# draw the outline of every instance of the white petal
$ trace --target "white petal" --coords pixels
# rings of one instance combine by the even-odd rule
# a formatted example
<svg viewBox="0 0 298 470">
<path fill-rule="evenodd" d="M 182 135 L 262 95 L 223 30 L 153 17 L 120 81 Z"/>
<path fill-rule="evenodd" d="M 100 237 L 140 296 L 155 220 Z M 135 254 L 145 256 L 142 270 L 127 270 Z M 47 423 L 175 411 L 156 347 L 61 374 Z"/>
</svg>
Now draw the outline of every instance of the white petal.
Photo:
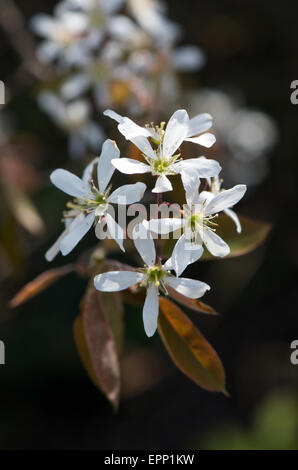
<svg viewBox="0 0 298 470">
<path fill-rule="evenodd" d="M 210 290 L 210 286 L 203 282 L 195 280 L 184 278 L 172 278 L 168 277 L 165 282 L 178 292 L 187 297 L 195 299 L 202 297 L 206 291 Z"/>
<path fill-rule="evenodd" d="M 149 229 L 153 232 L 159 234 L 167 234 L 174 231 L 179 229 L 184 225 L 184 221 L 183 219 L 173 218 L 163 218 L 161 219 L 151 219 L 148 223 Z"/>
<path fill-rule="evenodd" d="M 64 256 L 68 255 L 76 246 L 79 242 L 91 228 L 94 222 L 95 217 L 95 213 L 94 211 L 88 215 L 79 223 L 74 227 L 70 227 L 69 233 L 62 241 L 60 247 L 61 251 Z"/>
<path fill-rule="evenodd" d="M 197 137 L 195 137 L 184 139 L 187 141 L 198 144 L 207 148 L 211 148 L 216 141 L 216 137 L 213 134 L 209 133 L 205 133 Z"/>
<path fill-rule="evenodd" d="M 234 206 L 244 195 L 246 191 L 246 185 L 236 185 L 231 189 L 222 191 L 221 193 L 216 196 L 210 201 L 206 207 L 205 212 L 207 214 L 212 214 L 217 213 Z"/>
<path fill-rule="evenodd" d="M 155 159 L 157 158 L 156 154 L 152 148 L 152 147 L 147 138 L 143 136 L 139 136 L 132 138 L 131 141 L 143 154 L 153 159 Z"/>
<path fill-rule="evenodd" d="M 100 144 L 104 141 L 106 136 L 104 132 L 100 126 L 93 122 L 88 122 L 81 130 L 81 134 L 84 138 L 86 142 L 94 152 L 97 152 L 98 146 Z"/>
<path fill-rule="evenodd" d="M 144 276 L 140 273 L 128 271 L 115 271 L 113 272 L 109 272 L 98 275 L 94 278 L 94 285 L 97 290 L 105 292 L 121 291 L 126 289 L 141 281 Z"/>
<path fill-rule="evenodd" d="M 174 51 L 173 56 L 173 62 L 175 67 L 179 70 L 186 72 L 190 72 L 195 71 L 201 68 L 206 62 L 206 57 L 200 48 L 190 45 L 186 45 L 178 48 Z"/>
<path fill-rule="evenodd" d="M 152 282 L 148 290 L 143 309 L 143 316 L 144 328 L 146 333 L 148 337 L 152 337 L 157 329 L 157 324 L 159 309 L 158 294 L 158 290 Z"/>
<path fill-rule="evenodd" d="M 94 165 L 98 163 L 98 157 L 95 157 L 85 169 L 83 173 L 82 180 L 87 184 L 91 180 L 94 167 Z"/>
<path fill-rule="evenodd" d="M 148 228 L 148 222 L 147 225 L 145 220 L 144 223 L 141 223 L 135 226 L 133 230 L 133 237 L 135 246 L 140 255 L 147 266 L 151 266 L 155 265 L 156 259 L 156 252 L 154 242 L 152 238 L 151 234 Z"/>
<path fill-rule="evenodd" d="M 103 113 L 106 117 L 107 116 L 116 121 L 119 123 L 121 123 L 123 119 L 123 117 L 114 111 L 109 109 L 108 109 L 103 112 Z"/>
<path fill-rule="evenodd" d="M 197 172 L 194 171 L 189 168 L 185 168 L 181 170 L 181 175 L 183 186 L 185 190 L 186 196 L 186 200 L 189 207 L 191 208 L 192 204 L 196 203 L 198 200 L 198 193 L 200 185 L 200 178 L 198 177 Z"/>
<path fill-rule="evenodd" d="M 151 167 L 148 165 L 133 159 L 125 158 L 119 158 L 121 159 L 112 160 L 112 165 L 116 168 L 121 172 L 127 174 L 137 174 L 146 173 L 151 171 Z"/>
<path fill-rule="evenodd" d="M 188 132 L 187 137 L 190 137 L 195 136 L 210 129 L 211 128 L 213 123 L 213 119 L 211 115 L 207 113 L 203 113 L 198 115 L 191 119 L 190 120 L 188 126 Z"/>
<path fill-rule="evenodd" d="M 121 8 L 124 2 L 124 0 L 101 0 L 101 8 L 105 11 L 109 13 L 113 13 Z"/>
<path fill-rule="evenodd" d="M 155 186 L 153 190 L 151 191 L 154 193 L 160 193 L 170 191 L 173 189 L 172 185 L 168 178 L 164 175 L 162 175 L 157 178 Z"/>
<path fill-rule="evenodd" d="M 123 229 L 120 226 L 109 213 L 105 213 L 105 217 L 107 224 L 108 229 L 111 236 L 117 243 L 122 251 L 125 251 L 124 246 L 123 248 L 124 233 Z"/>
<path fill-rule="evenodd" d="M 146 184 L 139 182 L 134 184 L 124 185 L 116 190 L 109 196 L 108 201 L 110 203 L 122 204 L 123 205 L 133 204 L 140 201 L 142 198 L 146 189 Z"/>
<path fill-rule="evenodd" d="M 57 56 L 61 53 L 61 49 L 60 45 L 52 41 L 46 40 L 45 39 L 37 48 L 37 57 L 40 62 L 44 63 L 48 63 L 53 60 L 57 58 Z"/>
<path fill-rule="evenodd" d="M 189 264 L 196 262 L 202 255 L 204 250 L 203 247 L 199 247 L 193 244 L 186 240 L 185 235 L 182 235 L 178 241 L 175 246 L 171 257 L 165 264 L 165 269 L 171 269 L 175 270 L 177 276 L 180 276 Z"/>
<path fill-rule="evenodd" d="M 118 126 L 119 131 L 122 133 L 127 140 L 130 140 L 136 137 L 142 136 L 147 137 L 151 137 L 151 134 L 148 129 L 145 128 L 140 126 L 135 123 L 130 119 L 126 117 L 124 117 L 121 122 Z"/>
<path fill-rule="evenodd" d="M 166 129 L 163 141 L 163 156 L 167 158 L 171 157 L 176 151 L 180 146 L 187 136 L 188 130 L 189 116 L 185 110 L 178 110 L 173 114 L 168 123 Z"/>
<path fill-rule="evenodd" d="M 201 230 L 200 233 L 204 243 L 209 252 L 214 256 L 221 257 L 227 256 L 230 252 L 230 248 L 223 239 L 216 234 L 216 233 L 209 229 L 204 228 L 206 229 Z"/>
<path fill-rule="evenodd" d="M 82 213 L 77 216 L 70 222 L 62 233 L 56 241 L 48 251 L 46 252 L 45 257 L 48 262 L 51 262 L 57 255 L 60 251 L 60 246 L 62 241 L 70 231 L 84 219 L 84 215 Z"/>
<path fill-rule="evenodd" d="M 221 167 L 217 161 L 211 159 L 207 159 L 204 157 L 199 157 L 197 158 L 187 159 L 180 162 L 174 164 L 173 167 L 175 171 L 180 172 L 184 169 L 197 172 L 198 177 L 203 178 L 213 177 L 218 175 L 221 171 Z"/>
<path fill-rule="evenodd" d="M 239 234 L 242 232 L 242 229 L 240 221 L 237 215 L 234 211 L 230 209 L 226 209 L 225 211 L 224 209 L 225 214 L 232 219 L 236 226 L 236 229 Z"/>
<path fill-rule="evenodd" d="M 50 115 L 52 119 L 60 125 L 64 126 L 68 119 L 66 107 L 62 100 L 61 100 L 53 93 L 47 92 L 43 92 L 38 95 L 38 103 L 41 109 L 45 112 Z"/>
<path fill-rule="evenodd" d="M 56 169 L 50 176 L 51 182 L 58 188 L 67 194 L 79 198 L 85 199 L 91 197 L 90 189 L 89 185 L 83 182 L 80 178 L 66 170 L 62 169 Z"/>
<path fill-rule="evenodd" d="M 82 94 L 89 88 L 90 84 L 90 80 L 87 74 L 83 73 L 79 74 L 77 74 L 72 77 L 65 82 L 64 83 L 60 90 L 61 94 L 64 99 L 69 100 L 77 98 Z"/>
<path fill-rule="evenodd" d="M 53 35 L 53 33 L 55 33 L 57 26 L 55 21 L 50 15 L 44 14 L 37 14 L 31 19 L 30 24 L 31 27 L 34 32 L 39 35 L 45 37 Z"/>
<path fill-rule="evenodd" d="M 102 152 L 98 162 L 98 167 L 97 171 L 99 191 L 104 192 L 116 168 L 111 164 L 112 160 L 115 161 L 120 158 L 120 152 L 115 142 L 109 139 L 104 142 L 102 148 Z"/>
<path fill-rule="evenodd" d="M 109 21 L 107 25 L 108 33 L 115 39 L 121 42 L 126 41 L 131 38 L 138 36 L 139 30 L 135 23 L 128 17 L 124 15 L 118 15 L 116 16 L 112 16 Z"/>
<path fill-rule="evenodd" d="M 68 232 L 68 231 L 66 228 L 61 234 L 54 244 L 48 249 L 45 255 L 46 260 L 49 262 L 53 261 L 53 259 L 57 256 L 60 251 L 60 244 L 63 239 L 64 239 Z"/>
<path fill-rule="evenodd" d="M 197 202 L 200 204 L 204 204 L 206 208 L 207 203 L 208 205 L 210 201 L 214 199 L 215 195 L 215 194 L 210 191 L 202 191 L 199 195 L 199 197 Z"/>
</svg>

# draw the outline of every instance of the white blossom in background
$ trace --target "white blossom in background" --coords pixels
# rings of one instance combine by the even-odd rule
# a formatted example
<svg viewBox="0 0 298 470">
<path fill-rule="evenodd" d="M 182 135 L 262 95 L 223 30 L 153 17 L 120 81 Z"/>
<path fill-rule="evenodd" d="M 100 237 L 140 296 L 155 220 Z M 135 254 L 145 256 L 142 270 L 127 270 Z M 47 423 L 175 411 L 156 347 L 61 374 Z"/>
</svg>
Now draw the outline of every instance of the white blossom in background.
<svg viewBox="0 0 298 470">
<path fill-rule="evenodd" d="M 58 65 L 64 68 L 68 67 L 74 64 L 81 64 L 84 62 L 88 48 L 88 44 L 86 41 L 88 30 L 88 22 L 82 13 L 66 11 L 62 13 L 57 12 L 54 16 L 43 14 L 39 14 L 33 17 L 31 21 L 31 26 L 34 32 L 44 38 L 37 50 L 37 54 L 39 61 L 47 63 L 57 61 Z"/>
<path fill-rule="evenodd" d="M 180 26 L 170 21 L 166 16 L 166 11 L 165 4 L 158 0 L 127 0 L 128 7 L 130 11 L 142 28 L 157 41 L 158 45 L 174 43 L 181 35 L 181 30 Z"/>
<path fill-rule="evenodd" d="M 225 171 L 225 178 L 231 184 L 235 183 L 241 178 L 245 184 L 256 185 L 261 183 L 269 172 L 269 164 L 268 157 L 278 139 L 278 130 L 275 122 L 270 116 L 262 111 L 246 107 L 244 100 L 241 94 L 236 92 L 232 93 L 227 93 L 219 90 L 211 89 L 203 89 L 195 93 L 188 94 L 186 98 L 188 103 L 191 103 L 191 109 L 194 113 L 208 109 L 214 118 L 215 125 L 214 128 L 223 157 L 227 161 Z"/>
<path fill-rule="evenodd" d="M 103 144 L 101 156 L 89 164 L 81 178 L 63 169 L 58 169 L 53 172 L 50 177 L 53 184 L 58 188 L 75 199 L 66 205 L 70 210 L 64 215 L 66 221 L 72 217 L 72 221 L 66 223 L 66 228 L 55 244 L 46 254 L 46 258 L 51 261 L 59 250 L 64 256 L 70 253 L 90 229 L 95 225 L 106 223 L 111 236 L 118 244 L 120 248 L 124 251 L 123 243 L 124 237 L 124 231 L 116 222 L 109 212 L 109 208 L 110 204 L 119 204 L 123 205 L 132 204 L 141 200 L 147 185 L 142 182 L 121 186 L 110 194 L 111 188 L 108 186 L 115 170 L 111 163 L 111 159 L 116 159 L 120 157 L 119 150 L 114 141 L 108 140 Z M 94 166 L 97 166 L 97 182 L 93 181 Z"/>
<path fill-rule="evenodd" d="M 113 24 L 113 30 L 110 31 L 111 37 L 101 48 L 99 52 L 95 55 L 89 55 L 86 59 L 85 64 L 77 71 L 64 81 L 61 88 L 61 95 L 66 99 L 74 99 L 79 97 L 90 89 L 93 90 L 96 104 L 101 111 L 104 105 L 113 103 L 112 99 L 108 97 L 109 93 L 108 89 L 109 85 L 114 80 L 126 82 L 129 88 L 130 83 L 135 76 L 136 72 L 131 65 L 129 57 L 136 47 L 134 43 L 138 44 L 138 48 L 148 46 L 146 39 L 141 30 L 134 25 L 131 20 L 123 21 L 124 17 L 117 16 Z M 114 34 L 114 27 L 118 33 Z"/>
<path fill-rule="evenodd" d="M 105 136 L 104 132 L 100 126 L 91 120 L 91 110 L 89 101 L 82 99 L 70 102 L 66 102 L 57 95 L 49 92 L 43 92 L 38 96 L 38 101 L 41 109 L 49 115 L 58 127 L 62 128 L 69 136 L 69 152 L 72 157 L 79 158 L 86 155 L 87 150 L 90 149 L 95 152 L 99 146 L 104 140 Z"/>
<path fill-rule="evenodd" d="M 230 249 L 226 242 L 216 233 L 217 224 L 216 219 L 219 213 L 233 207 L 244 195 L 246 191 L 246 185 L 237 185 L 231 189 L 223 191 L 215 196 L 211 193 L 206 191 L 199 193 L 198 190 L 200 182 L 194 177 L 186 187 L 186 197 L 187 203 L 184 207 L 183 219 L 173 218 L 151 219 L 149 223 L 149 227 L 152 232 L 160 234 L 166 234 L 182 228 L 183 233 L 176 244 L 168 264 L 179 275 L 185 270 L 188 265 L 198 260 L 202 254 L 203 244 L 213 256 L 223 257 L 229 254 Z"/>
<path fill-rule="evenodd" d="M 111 292 L 124 290 L 136 284 L 146 288 L 147 294 L 143 309 L 143 319 L 145 331 L 148 337 L 153 336 L 157 328 L 157 324 L 159 309 L 159 292 L 167 296 L 167 286 L 169 286 L 184 296 L 194 299 L 202 297 L 206 291 L 210 290 L 210 286 L 203 282 L 196 280 L 174 277 L 169 270 L 173 268 L 167 264 L 169 263 L 162 264 L 156 257 L 154 242 L 144 224 L 138 224 L 134 230 L 133 235 L 135 246 L 140 255 L 145 263 L 144 267 L 136 271 L 119 271 L 109 272 L 98 275 L 94 278 L 94 285 L 97 290 L 105 292 Z"/>
<path fill-rule="evenodd" d="M 94 105 L 100 111 L 106 108 L 118 107 L 129 111 L 130 115 L 139 116 L 150 113 L 156 106 L 157 101 L 164 111 L 171 111 L 181 93 L 178 72 L 193 72 L 202 68 L 206 61 L 204 52 L 198 47 L 190 45 L 176 46 L 181 36 L 181 27 L 168 20 L 163 2 L 153 0 L 64 0 L 56 5 L 53 16 L 38 13 L 31 21 L 32 29 L 44 39 L 36 52 L 42 62 L 52 62 L 61 76 L 63 72 L 67 72 L 60 82 L 58 94 L 66 101 L 78 100 L 85 96 L 89 102 L 93 113 Z M 84 153 L 85 149 L 83 144 L 86 139 L 94 142 L 95 128 L 93 123 L 91 127 L 82 130 L 83 140 L 76 134 L 71 137 L 69 151 L 76 154 Z M 60 119 L 62 129 L 66 130 L 65 119 Z M 52 117 L 58 123 L 57 116 L 53 112 Z M 90 90 L 92 95 L 87 96 Z"/>
<path fill-rule="evenodd" d="M 109 33 L 114 27 L 112 23 L 116 17 L 115 14 L 120 9 L 124 2 L 123 0 L 64 0 L 57 5 L 54 11 L 54 16 L 43 14 L 39 14 L 32 18 L 31 25 L 35 33 L 43 37 L 44 39 L 37 51 L 38 58 L 44 62 L 50 62 L 58 60 L 61 65 L 65 66 L 75 65 L 79 66 L 84 64 L 92 50 L 99 47 L 104 38 L 105 34 Z"/>
<path fill-rule="evenodd" d="M 149 126 L 140 127 L 127 117 L 124 118 L 113 111 L 108 110 L 103 113 L 119 123 L 118 128 L 121 133 L 136 146 L 140 149 L 147 163 L 146 164 L 130 158 L 123 158 L 111 162 L 120 172 L 128 174 L 149 173 L 157 177 L 157 180 L 153 192 L 160 193 L 172 190 L 172 185 L 168 178 L 171 175 L 180 174 L 184 185 L 186 185 L 188 180 L 195 174 L 197 178 L 206 178 L 218 175 L 221 169 L 220 165 L 214 160 L 209 160 L 203 157 L 182 160 L 180 157 L 179 147 L 184 141 L 188 141 L 209 147 L 215 142 L 215 138 L 213 134 L 203 133 L 212 126 L 212 117 L 208 114 L 201 114 L 190 120 L 186 110 L 179 110 L 174 113 L 170 119 L 166 127 L 164 122 L 158 127 Z M 154 150 L 148 139 L 158 148 Z"/>
</svg>

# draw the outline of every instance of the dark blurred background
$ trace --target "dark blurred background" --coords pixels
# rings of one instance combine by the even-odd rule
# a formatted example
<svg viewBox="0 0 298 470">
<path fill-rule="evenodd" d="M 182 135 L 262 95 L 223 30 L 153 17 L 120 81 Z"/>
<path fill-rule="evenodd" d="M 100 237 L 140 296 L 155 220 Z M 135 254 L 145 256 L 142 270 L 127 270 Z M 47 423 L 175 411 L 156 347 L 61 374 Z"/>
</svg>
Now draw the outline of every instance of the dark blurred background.
<svg viewBox="0 0 298 470">
<path fill-rule="evenodd" d="M 59 231 L 57 219 L 65 201 L 64 195 L 46 185 L 43 189 L 31 189 L 31 195 L 46 225 L 44 236 L 35 238 L 14 226 L 10 218 L 2 218 L 3 238 L 12 253 L 13 273 L 1 281 L 0 308 L 0 339 L 6 344 L 6 366 L 0 366 L 0 449 L 145 449 L 298 448 L 298 367 L 290 364 L 291 342 L 298 338 L 298 304 L 297 271 L 298 262 L 297 205 L 298 146 L 297 141 L 298 107 L 290 103 L 290 83 L 298 77 L 297 2 L 276 0 L 271 2 L 218 0 L 201 1 L 185 0 L 181 2 L 168 1 L 170 17 L 183 25 L 185 32 L 184 42 L 200 45 L 207 55 L 207 64 L 197 76 L 197 86 L 201 89 L 215 89 L 225 93 L 241 94 L 241 101 L 248 108 L 261 110 L 273 119 L 278 137 L 267 157 L 268 170 L 258 185 L 253 183 L 237 212 L 273 223 L 273 231 L 264 245 L 248 255 L 233 259 L 199 264 L 188 269 L 187 275 L 193 274 L 215 286 L 205 300 L 221 312 L 218 318 L 188 313 L 218 352 L 226 369 L 229 398 L 201 390 L 174 367 L 157 335 L 150 341 L 145 337 L 139 310 L 126 307 L 126 347 L 123 362 L 123 395 L 118 415 L 114 415 L 109 404 L 89 380 L 78 358 L 72 334 L 73 323 L 87 282 L 72 274 L 17 310 L 9 310 L 6 304 L 20 287 L 47 268 L 44 253 Z M 38 108 L 35 99 L 35 90 L 22 89 L 16 81 L 14 89 L 15 96 L 9 105 L 18 134 L 19 153 L 28 144 L 34 151 L 31 164 L 35 167 L 35 156 L 41 177 L 47 182 L 49 171 L 58 166 L 67 166 L 66 144 L 63 136 Z M 11 41 L 4 32 L 0 30 L 0 80 L 11 80 L 19 60 Z M 19 0 L 17 4 L 27 19 L 41 10 L 51 12 L 55 1 Z M 76 250 L 68 259 L 75 259 L 80 250 Z M 53 265 L 64 263 L 60 258 Z"/>
</svg>

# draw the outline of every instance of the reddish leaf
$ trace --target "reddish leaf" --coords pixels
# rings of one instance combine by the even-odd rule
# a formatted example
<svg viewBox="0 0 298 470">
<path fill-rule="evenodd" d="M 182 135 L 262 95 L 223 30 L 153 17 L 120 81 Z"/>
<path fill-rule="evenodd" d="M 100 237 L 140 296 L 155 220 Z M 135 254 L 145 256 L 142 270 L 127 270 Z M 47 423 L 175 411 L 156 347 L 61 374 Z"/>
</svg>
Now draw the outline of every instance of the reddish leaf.
<svg viewBox="0 0 298 470">
<path fill-rule="evenodd" d="M 166 298 L 160 298 L 159 302 L 160 306 L 160 312 L 158 324 L 159 333 L 171 357 L 178 368 L 197 384 L 203 388 L 210 391 L 220 391 L 226 394 L 225 387 L 225 373 L 221 362 L 216 352 L 190 320 L 176 305 Z"/>
<path fill-rule="evenodd" d="M 78 319 L 75 328 L 75 336 L 77 345 L 81 359 L 93 381 L 108 399 L 111 403 L 115 411 L 118 409 L 120 392 L 120 369 L 116 343 L 113 334 L 110 324 L 103 308 L 103 303 L 100 294 L 94 289 L 90 289 L 86 294 L 81 305 L 81 312 L 82 320 Z"/>
<path fill-rule="evenodd" d="M 97 388 L 100 388 L 95 372 L 93 368 L 89 351 L 84 331 L 83 318 L 83 314 L 80 314 L 76 319 L 74 323 L 74 337 L 78 352 L 81 360 L 90 378 L 93 382 Z"/>
<path fill-rule="evenodd" d="M 122 298 L 120 292 L 106 293 L 102 292 L 98 293 L 103 310 L 106 316 L 113 334 L 114 339 L 117 347 L 118 354 L 120 355 L 122 351 L 123 347 L 124 337 L 124 312 Z"/>
<path fill-rule="evenodd" d="M 169 294 L 170 297 L 175 300 L 182 305 L 188 308 L 197 312 L 214 315 L 218 315 L 216 311 L 210 306 L 196 299 L 192 299 L 184 296 L 173 289 L 171 287 L 167 286 L 167 290 Z"/>
<path fill-rule="evenodd" d="M 24 303 L 30 299 L 36 296 L 40 293 L 46 289 L 60 278 L 73 270 L 73 266 L 69 265 L 59 268 L 55 268 L 44 272 L 38 276 L 32 281 L 25 285 L 15 296 L 10 302 L 9 305 L 12 309 Z"/>
</svg>

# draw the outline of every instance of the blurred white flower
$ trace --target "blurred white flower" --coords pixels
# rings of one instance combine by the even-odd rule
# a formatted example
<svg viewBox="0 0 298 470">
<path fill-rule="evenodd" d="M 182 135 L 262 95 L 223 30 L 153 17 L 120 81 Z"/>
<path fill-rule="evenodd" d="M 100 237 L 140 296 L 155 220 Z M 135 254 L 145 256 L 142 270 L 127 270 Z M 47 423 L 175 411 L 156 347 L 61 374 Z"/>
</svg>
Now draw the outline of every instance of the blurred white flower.
<svg viewBox="0 0 298 470">
<path fill-rule="evenodd" d="M 163 266 L 160 261 L 156 261 L 156 254 L 154 242 L 144 224 L 138 224 L 134 230 L 133 235 L 135 246 L 146 265 L 137 271 L 117 271 L 104 273 L 99 275 L 94 278 L 94 285 L 97 290 L 105 292 L 111 292 L 124 290 L 136 284 L 146 288 L 147 292 L 146 298 L 143 309 L 143 319 L 145 331 L 148 337 L 153 336 L 157 328 L 157 323 L 159 311 L 159 305 L 158 300 L 160 291 L 163 295 L 167 295 L 167 286 L 169 286 L 181 294 L 194 299 L 202 297 L 210 288 L 209 284 L 196 280 L 176 277 L 171 274 L 167 261 Z"/>
<path fill-rule="evenodd" d="M 125 0 L 64 0 L 57 6 L 56 11 L 59 14 L 63 14 L 70 11 L 78 12 L 85 17 L 85 20 L 87 24 L 87 43 L 91 48 L 99 46 L 104 38 L 105 34 L 110 33 L 110 29 L 114 28 L 111 24 L 117 16 L 115 15 L 125 2 Z"/>
<path fill-rule="evenodd" d="M 242 98 L 236 94 L 232 95 L 218 90 L 209 89 L 205 89 L 189 96 L 187 101 L 191 103 L 193 111 L 203 111 L 206 109 L 210 110 L 214 118 L 214 125 L 219 145 L 224 158 L 228 158 L 228 163 L 226 169 L 226 178 L 233 182 L 241 179 L 246 183 L 251 185 L 261 183 L 268 173 L 269 168 L 267 156 L 270 152 L 276 143 L 278 138 L 278 129 L 273 119 L 267 114 L 262 111 L 245 107 Z"/>
<path fill-rule="evenodd" d="M 88 30 L 88 22 L 85 15 L 78 12 L 71 12 L 67 11 L 62 13 L 57 13 L 53 17 L 46 14 L 39 14 L 33 17 L 31 21 L 31 26 L 35 33 L 43 37 L 44 40 L 38 48 L 37 53 L 39 60 L 46 63 L 58 60 L 58 64 L 66 67 L 75 64 L 80 64 L 84 62 L 88 48 L 85 41 Z"/>
<path fill-rule="evenodd" d="M 271 150 L 276 141 L 277 135 L 276 125 L 271 118 L 261 111 L 249 109 L 241 109 L 235 113 L 234 126 L 231 130 L 227 138 L 229 147 L 232 149 L 235 157 L 241 160 L 252 160 L 265 154 Z"/>
<path fill-rule="evenodd" d="M 164 3 L 157 0 L 127 0 L 128 6 L 132 14 L 143 29 L 155 39 L 158 44 L 170 44 L 176 41 L 179 37 L 181 33 L 181 30 L 179 26 L 167 19 L 165 15 L 166 11 Z"/>
<path fill-rule="evenodd" d="M 105 138 L 104 133 L 100 126 L 91 121 L 91 110 L 89 102 L 86 100 L 79 100 L 68 103 L 64 102 L 61 98 L 53 93 L 47 92 L 43 92 L 38 96 L 38 101 L 41 109 L 47 113 L 59 127 L 63 129 L 69 136 L 69 152 L 72 157 L 77 157 L 84 156 L 88 148 L 96 151 L 99 144 L 101 144 Z"/>
</svg>

